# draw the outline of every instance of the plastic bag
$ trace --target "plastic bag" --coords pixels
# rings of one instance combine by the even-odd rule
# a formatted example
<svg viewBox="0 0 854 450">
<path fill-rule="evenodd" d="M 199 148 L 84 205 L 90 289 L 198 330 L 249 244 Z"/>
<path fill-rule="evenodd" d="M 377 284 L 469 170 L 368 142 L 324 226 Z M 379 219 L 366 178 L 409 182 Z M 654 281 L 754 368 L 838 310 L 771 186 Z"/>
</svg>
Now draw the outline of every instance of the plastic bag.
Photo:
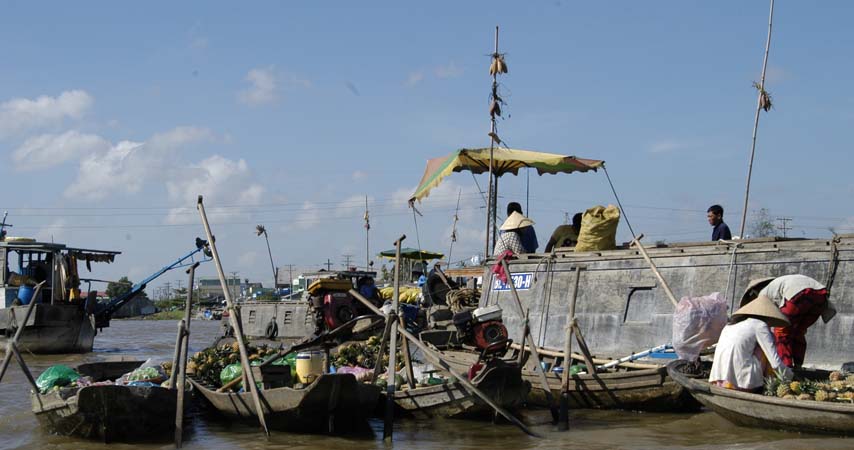
<svg viewBox="0 0 854 450">
<path fill-rule="evenodd" d="M 716 292 L 707 296 L 701 297 L 683 297 L 679 302 L 673 315 L 672 328 L 672 345 L 679 358 L 691 361 L 696 360 L 703 349 L 716 343 L 728 319 L 726 301 L 720 293 Z"/>
<path fill-rule="evenodd" d="M 161 367 L 142 367 L 134 370 L 127 376 L 126 381 L 130 383 L 140 381 L 155 383 L 159 384 L 166 379 L 165 373 Z"/>
<path fill-rule="evenodd" d="M 220 373 L 220 380 L 223 387 L 238 377 L 242 376 L 242 367 L 240 363 L 235 363 L 224 367 Z"/>
<path fill-rule="evenodd" d="M 587 251 L 608 250 L 616 248 L 616 234 L 620 216 L 620 212 L 618 208 L 612 205 L 605 207 L 600 205 L 590 208 L 583 214 L 581 226 L 575 251 Z"/>
<path fill-rule="evenodd" d="M 343 374 L 351 374 L 355 376 L 357 381 L 361 382 L 370 379 L 373 374 L 373 370 L 361 367 L 355 366 L 344 366 L 336 369 L 336 373 Z"/>
<path fill-rule="evenodd" d="M 78 380 L 80 376 L 76 371 L 64 365 L 55 365 L 50 367 L 40 374 L 36 381 L 36 385 L 38 386 L 40 393 L 45 393 L 52 388 L 66 386 Z"/>
</svg>

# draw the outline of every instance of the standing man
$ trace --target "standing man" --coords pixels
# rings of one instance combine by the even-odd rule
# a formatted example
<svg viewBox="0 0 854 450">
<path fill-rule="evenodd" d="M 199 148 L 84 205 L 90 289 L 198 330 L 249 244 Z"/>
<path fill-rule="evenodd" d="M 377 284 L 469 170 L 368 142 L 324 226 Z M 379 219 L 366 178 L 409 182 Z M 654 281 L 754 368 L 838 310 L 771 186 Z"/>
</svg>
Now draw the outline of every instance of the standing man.
<svg viewBox="0 0 854 450">
<path fill-rule="evenodd" d="M 707 218 L 709 223 L 713 228 L 712 241 L 725 240 L 731 240 L 732 236 L 729 227 L 723 221 L 723 215 L 724 211 L 722 206 L 715 204 L 708 208 L 707 213 Z"/>
</svg>

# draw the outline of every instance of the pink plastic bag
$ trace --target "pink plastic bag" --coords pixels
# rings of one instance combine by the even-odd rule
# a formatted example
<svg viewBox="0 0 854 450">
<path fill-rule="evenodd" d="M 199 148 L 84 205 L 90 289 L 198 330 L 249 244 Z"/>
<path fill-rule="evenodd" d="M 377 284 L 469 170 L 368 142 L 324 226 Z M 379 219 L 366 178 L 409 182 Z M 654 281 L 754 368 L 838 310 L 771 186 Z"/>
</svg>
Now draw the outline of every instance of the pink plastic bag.
<svg viewBox="0 0 854 450">
<path fill-rule="evenodd" d="M 698 297 L 683 297 L 679 302 L 673 315 L 672 328 L 672 345 L 679 358 L 691 361 L 696 360 L 703 349 L 716 343 L 728 319 L 726 300 L 716 291 L 708 296 Z"/>
</svg>

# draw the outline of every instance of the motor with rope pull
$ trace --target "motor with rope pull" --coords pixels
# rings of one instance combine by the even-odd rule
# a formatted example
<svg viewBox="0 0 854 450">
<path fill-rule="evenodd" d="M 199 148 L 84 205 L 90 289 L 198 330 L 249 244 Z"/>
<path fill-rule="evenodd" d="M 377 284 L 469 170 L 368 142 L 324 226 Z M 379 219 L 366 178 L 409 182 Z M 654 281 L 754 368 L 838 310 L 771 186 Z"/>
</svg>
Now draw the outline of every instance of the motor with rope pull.
<svg viewBox="0 0 854 450">
<path fill-rule="evenodd" d="M 457 329 L 458 339 L 461 343 L 475 347 L 485 356 L 499 355 L 504 353 L 509 345 L 508 332 L 501 319 L 502 310 L 498 305 L 472 309 L 467 309 L 453 315 L 453 322 Z"/>
</svg>

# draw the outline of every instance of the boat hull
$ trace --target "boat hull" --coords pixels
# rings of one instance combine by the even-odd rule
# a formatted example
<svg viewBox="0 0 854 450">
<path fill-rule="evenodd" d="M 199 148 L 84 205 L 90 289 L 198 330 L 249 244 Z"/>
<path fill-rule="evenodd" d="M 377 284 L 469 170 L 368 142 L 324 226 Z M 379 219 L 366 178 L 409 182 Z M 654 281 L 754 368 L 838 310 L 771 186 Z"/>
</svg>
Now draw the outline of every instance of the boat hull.
<svg viewBox="0 0 854 450">
<path fill-rule="evenodd" d="M 36 354 L 53 354 L 86 353 L 92 351 L 96 332 L 93 316 L 86 314 L 82 307 L 74 305 L 63 305 L 37 304 L 29 321 L 18 339 L 17 346 L 23 352 L 28 352 Z M 17 324 L 14 318 L 23 318 L 26 313 L 26 305 L 0 309 L 0 326 L 4 327 L 4 333 L 0 337 L 0 351 L 5 351 L 5 344 L 13 334 Z"/>
<path fill-rule="evenodd" d="M 668 370 L 672 378 L 686 388 L 702 404 L 736 425 L 768 429 L 773 428 L 791 431 L 843 435 L 854 435 L 854 404 L 848 404 L 802 400 L 784 399 L 711 386 L 705 378 L 693 378 L 683 373 L 682 369 L 686 366 L 687 362 L 679 360 L 668 365 Z"/>
<path fill-rule="evenodd" d="M 42 395 L 31 394 L 32 409 L 41 424 L 53 433 L 111 442 L 144 442 L 171 439 L 174 433 L 177 396 L 175 390 L 152 387 L 105 385 L 84 387 L 76 391 L 65 389 Z M 139 366 L 141 362 L 96 363 L 78 366 L 78 371 L 97 380 L 117 378 Z"/>
<path fill-rule="evenodd" d="M 324 374 L 305 389 L 277 388 L 258 391 L 268 427 L 277 430 L 316 433 L 334 433 L 350 431 L 358 428 L 363 425 L 376 406 L 380 392 L 378 387 L 357 382 L 353 375 L 345 374 Z M 190 381 L 211 407 L 226 417 L 248 422 L 258 422 L 255 406 L 250 393 L 217 392 L 190 377 Z"/>
</svg>

